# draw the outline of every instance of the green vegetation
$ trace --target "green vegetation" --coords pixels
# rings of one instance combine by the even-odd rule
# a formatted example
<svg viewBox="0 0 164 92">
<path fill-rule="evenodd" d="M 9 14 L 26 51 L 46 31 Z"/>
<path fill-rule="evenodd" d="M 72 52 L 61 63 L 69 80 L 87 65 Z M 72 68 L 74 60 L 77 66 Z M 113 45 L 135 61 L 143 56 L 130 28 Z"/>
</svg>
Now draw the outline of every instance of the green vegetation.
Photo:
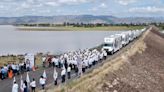
<svg viewBox="0 0 164 92">
<path fill-rule="evenodd" d="M 94 23 L 96 24 L 88 23 L 73 23 L 65 22 L 62 24 L 52 24 L 46 23 L 30 24 L 22 24 L 16 25 L 19 30 L 34 31 L 108 31 L 123 30 L 130 30 L 141 29 L 145 27 L 146 26 L 148 25 L 144 24 L 131 24 L 133 23 L 127 24 L 123 23 L 119 24 L 115 24 L 99 23 Z"/>
<path fill-rule="evenodd" d="M 30 31 L 108 31 L 123 30 L 128 30 L 141 29 L 145 27 L 143 26 L 111 26 L 97 27 L 80 27 L 66 26 L 51 27 L 30 27 L 21 26 L 17 27 L 19 30 Z"/>
</svg>

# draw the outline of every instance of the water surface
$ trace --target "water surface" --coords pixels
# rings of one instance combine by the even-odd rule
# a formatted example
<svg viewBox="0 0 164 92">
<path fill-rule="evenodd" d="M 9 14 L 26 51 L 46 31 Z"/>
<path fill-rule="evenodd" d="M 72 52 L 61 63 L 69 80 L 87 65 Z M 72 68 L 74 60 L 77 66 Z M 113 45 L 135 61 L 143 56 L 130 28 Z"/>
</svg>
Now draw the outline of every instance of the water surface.
<svg viewBox="0 0 164 92">
<path fill-rule="evenodd" d="M 63 53 L 69 51 L 73 51 L 79 49 L 91 48 L 95 46 L 99 45 L 104 42 L 103 41 L 104 37 L 117 33 L 121 32 L 119 31 L 21 31 L 17 30 L 14 26 L 7 25 L 4 25 L 0 26 L 0 55 L 13 54 L 35 53 L 40 52 L 47 53 L 45 52 L 50 52 L 54 54 L 56 54 Z"/>
</svg>

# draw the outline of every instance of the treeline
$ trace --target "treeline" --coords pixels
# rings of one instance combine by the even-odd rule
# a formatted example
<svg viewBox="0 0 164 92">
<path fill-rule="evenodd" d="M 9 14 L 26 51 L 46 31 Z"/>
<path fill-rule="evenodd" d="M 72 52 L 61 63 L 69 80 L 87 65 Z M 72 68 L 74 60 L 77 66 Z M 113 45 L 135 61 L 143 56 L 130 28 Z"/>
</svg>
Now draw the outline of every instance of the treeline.
<svg viewBox="0 0 164 92">
<path fill-rule="evenodd" d="M 101 27 L 116 26 L 128 26 L 126 27 L 131 26 L 144 26 L 153 25 L 162 27 L 164 30 L 164 23 L 136 23 L 138 24 L 134 23 L 123 23 L 115 24 L 101 23 L 93 23 L 95 24 L 91 23 L 75 23 L 65 22 L 62 24 L 55 24 L 45 23 L 31 24 L 19 24 L 15 26 L 22 26 L 37 27 L 64 27 L 68 26 L 77 27 Z"/>
<path fill-rule="evenodd" d="M 151 25 L 154 25 L 162 29 L 163 31 L 164 29 L 164 23 L 151 23 Z"/>
</svg>

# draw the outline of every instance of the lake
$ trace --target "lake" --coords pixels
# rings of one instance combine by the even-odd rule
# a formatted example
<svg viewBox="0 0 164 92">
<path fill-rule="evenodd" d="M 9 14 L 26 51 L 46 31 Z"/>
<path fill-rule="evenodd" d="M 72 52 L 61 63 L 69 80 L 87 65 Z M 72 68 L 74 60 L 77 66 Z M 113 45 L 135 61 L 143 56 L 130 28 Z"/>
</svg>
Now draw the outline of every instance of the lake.
<svg viewBox="0 0 164 92">
<path fill-rule="evenodd" d="M 6 25 L 1 25 L 0 28 L 0 55 L 15 54 L 34 53 L 42 52 L 43 53 L 50 52 L 54 54 L 64 53 L 64 52 L 77 50 L 80 49 L 91 48 L 99 45 L 104 42 L 104 37 L 117 33 L 122 32 L 120 31 L 23 31 L 17 30 L 14 26 Z"/>
</svg>

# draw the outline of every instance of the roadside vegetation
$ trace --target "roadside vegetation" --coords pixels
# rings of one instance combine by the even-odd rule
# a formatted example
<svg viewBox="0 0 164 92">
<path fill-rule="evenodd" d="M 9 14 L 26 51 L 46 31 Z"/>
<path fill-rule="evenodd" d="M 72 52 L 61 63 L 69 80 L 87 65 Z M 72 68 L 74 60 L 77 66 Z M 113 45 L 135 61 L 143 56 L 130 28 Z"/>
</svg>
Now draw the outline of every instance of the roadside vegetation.
<svg viewBox="0 0 164 92">
<path fill-rule="evenodd" d="M 20 63 L 24 62 L 24 55 L 7 55 L 3 56 L 0 56 L 0 66 L 2 66 L 6 64 L 8 64 L 11 63 L 9 64 L 14 63 Z M 40 67 L 42 64 L 41 60 L 42 58 L 42 53 L 37 53 L 35 56 L 35 60 L 36 62 L 35 63 L 37 67 Z"/>
<path fill-rule="evenodd" d="M 100 23 L 92 24 L 88 23 L 90 24 L 78 23 L 71 23 L 55 24 L 46 24 L 40 23 L 42 24 L 24 24 L 16 25 L 19 30 L 30 31 L 110 31 L 125 30 L 130 30 L 141 29 L 145 27 L 146 26 L 148 25 L 142 24 L 137 24 L 139 25 L 135 24 L 110 24 Z"/>
</svg>

